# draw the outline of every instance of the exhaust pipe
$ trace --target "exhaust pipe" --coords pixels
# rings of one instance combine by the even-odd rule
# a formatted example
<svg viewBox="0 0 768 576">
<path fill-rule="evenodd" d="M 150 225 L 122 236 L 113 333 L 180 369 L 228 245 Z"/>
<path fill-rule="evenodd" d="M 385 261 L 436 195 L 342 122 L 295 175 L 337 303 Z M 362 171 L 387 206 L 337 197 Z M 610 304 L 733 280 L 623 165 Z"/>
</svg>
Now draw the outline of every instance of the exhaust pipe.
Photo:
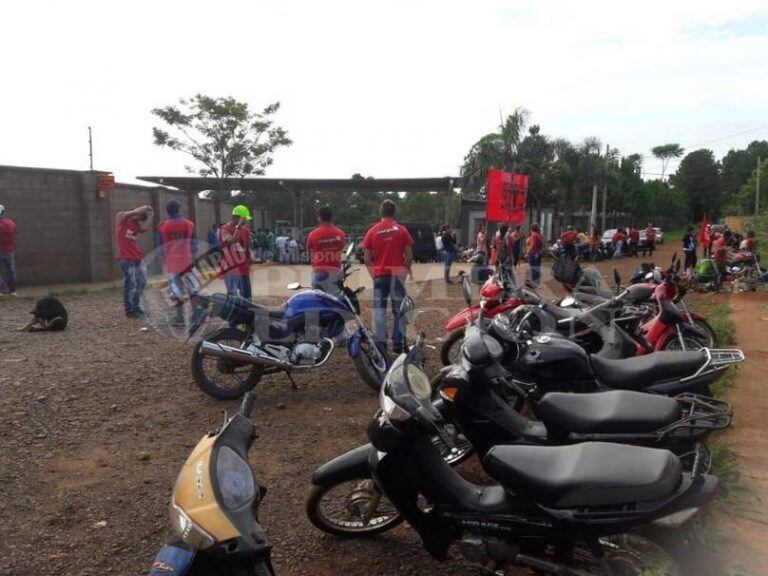
<svg viewBox="0 0 768 576">
<path fill-rule="evenodd" d="M 204 341 L 200 345 L 199 353 L 205 356 L 209 356 L 231 360 L 248 364 L 263 365 L 290 370 L 297 368 L 297 366 L 291 363 L 267 354 L 255 347 L 251 347 L 251 350 L 232 347 L 222 344 Z"/>
</svg>

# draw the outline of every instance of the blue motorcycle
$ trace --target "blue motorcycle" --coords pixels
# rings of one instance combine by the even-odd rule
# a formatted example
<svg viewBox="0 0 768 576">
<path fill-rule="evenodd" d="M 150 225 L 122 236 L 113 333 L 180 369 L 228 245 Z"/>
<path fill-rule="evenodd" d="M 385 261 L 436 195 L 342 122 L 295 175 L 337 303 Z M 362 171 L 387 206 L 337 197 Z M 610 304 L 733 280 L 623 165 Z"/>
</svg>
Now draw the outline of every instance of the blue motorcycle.
<svg viewBox="0 0 768 576">
<path fill-rule="evenodd" d="M 210 332 L 195 346 L 192 358 L 192 374 L 197 385 L 207 394 L 220 399 L 234 399 L 253 389 L 263 376 L 273 373 L 286 373 L 295 388 L 291 373 L 320 367 L 329 359 L 342 335 L 349 355 L 364 382 L 377 392 L 391 364 L 388 356 L 376 343 L 372 333 L 362 321 L 358 296 L 364 287 L 353 290 L 346 286 L 345 281 L 354 271 L 349 261 L 353 246 L 349 244 L 335 295 L 308 289 L 300 291 L 288 299 L 283 306 L 275 307 L 266 306 L 241 297 L 222 294 L 193 296 L 196 305 L 203 311 L 190 329 L 190 337 L 198 330 L 207 316 L 214 315 L 228 322 L 228 326 Z M 295 291 L 302 288 L 299 283 L 291 283 L 287 287 Z"/>
</svg>

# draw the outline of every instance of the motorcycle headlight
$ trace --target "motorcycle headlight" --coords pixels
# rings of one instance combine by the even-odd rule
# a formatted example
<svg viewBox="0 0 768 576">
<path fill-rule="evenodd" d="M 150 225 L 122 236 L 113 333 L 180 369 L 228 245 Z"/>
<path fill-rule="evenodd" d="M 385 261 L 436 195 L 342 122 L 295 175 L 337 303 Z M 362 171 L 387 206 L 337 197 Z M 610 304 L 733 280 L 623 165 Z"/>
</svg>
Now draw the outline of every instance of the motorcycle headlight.
<svg viewBox="0 0 768 576">
<path fill-rule="evenodd" d="M 189 518 L 182 508 L 178 507 L 172 500 L 170 508 L 170 517 L 171 525 L 181 540 L 194 549 L 204 549 L 212 546 L 215 542 L 214 538 Z"/>
<path fill-rule="evenodd" d="M 236 509 L 241 507 L 256 496 L 256 487 L 252 471 L 247 462 L 228 446 L 223 446 L 219 449 L 216 464 L 216 476 L 223 505 L 229 509 Z"/>
<path fill-rule="evenodd" d="M 431 398 L 432 394 L 432 390 L 429 378 L 423 371 L 413 364 L 408 364 L 407 369 L 408 383 L 412 392 L 416 398 L 423 401 Z"/>
<path fill-rule="evenodd" d="M 396 377 L 403 378 L 403 368 L 400 366 L 392 369 L 387 379 L 381 387 L 379 397 L 380 407 L 383 413 L 389 420 L 402 422 L 409 419 L 410 415 L 407 411 L 396 404 L 388 395 L 389 385 L 390 378 Z"/>
</svg>

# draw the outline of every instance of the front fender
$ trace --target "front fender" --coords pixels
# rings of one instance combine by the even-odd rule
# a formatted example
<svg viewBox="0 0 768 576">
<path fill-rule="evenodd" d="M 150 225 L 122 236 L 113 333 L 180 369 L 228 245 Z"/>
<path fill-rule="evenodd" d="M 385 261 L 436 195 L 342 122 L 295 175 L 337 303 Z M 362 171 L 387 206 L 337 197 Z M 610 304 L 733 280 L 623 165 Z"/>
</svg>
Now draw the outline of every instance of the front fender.
<svg viewBox="0 0 768 576">
<path fill-rule="evenodd" d="M 183 576 L 189 573 L 195 559 L 195 550 L 190 548 L 182 541 L 175 539 L 162 547 L 155 557 L 150 571 L 148 576 L 166 576 L 169 574 L 176 576 Z"/>
<path fill-rule="evenodd" d="M 469 321 L 471 317 L 477 317 L 480 306 L 479 304 L 475 304 L 469 309 L 465 308 L 458 312 L 451 318 L 448 321 L 445 325 L 444 330 L 449 331 L 465 327 Z"/>
<path fill-rule="evenodd" d="M 372 444 L 368 443 L 339 456 L 319 467 L 312 475 L 311 480 L 312 484 L 317 485 L 331 484 L 342 481 L 360 478 L 370 478 L 369 460 L 376 451 Z"/>
<path fill-rule="evenodd" d="M 356 358 L 360 351 L 360 347 L 363 336 L 362 330 L 358 330 L 352 334 L 347 341 L 347 351 L 350 358 Z"/>
</svg>

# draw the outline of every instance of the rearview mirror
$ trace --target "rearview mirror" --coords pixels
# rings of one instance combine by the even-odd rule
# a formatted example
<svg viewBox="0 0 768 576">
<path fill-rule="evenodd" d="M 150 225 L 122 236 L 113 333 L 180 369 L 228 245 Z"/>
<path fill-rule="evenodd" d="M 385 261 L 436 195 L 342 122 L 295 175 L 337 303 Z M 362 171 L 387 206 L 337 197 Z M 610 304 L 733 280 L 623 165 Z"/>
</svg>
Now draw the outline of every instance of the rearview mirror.
<svg viewBox="0 0 768 576">
<path fill-rule="evenodd" d="M 468 275 L 464 275 L 463 278 L 462 287 L 464 299 L 468 306 L 471 306 L 473 293 L 472 292 L 472 288 L 470 280 Z"/>
<path fill-rule="evenodd" d="M 415 316 L 415 304 L 413 300 L 410 296 L 406 296 L 403 300 L 400 307 L 400 311 L 401 315 L 405 322 L 409 324 L 413 323 Z"/>
<path fill-rule="evenodd" d="M 286 285 L 287 290 L 297 290 L 302 287 L 301 286 L 300 282 L 291 282 Z"/>
</svg>

